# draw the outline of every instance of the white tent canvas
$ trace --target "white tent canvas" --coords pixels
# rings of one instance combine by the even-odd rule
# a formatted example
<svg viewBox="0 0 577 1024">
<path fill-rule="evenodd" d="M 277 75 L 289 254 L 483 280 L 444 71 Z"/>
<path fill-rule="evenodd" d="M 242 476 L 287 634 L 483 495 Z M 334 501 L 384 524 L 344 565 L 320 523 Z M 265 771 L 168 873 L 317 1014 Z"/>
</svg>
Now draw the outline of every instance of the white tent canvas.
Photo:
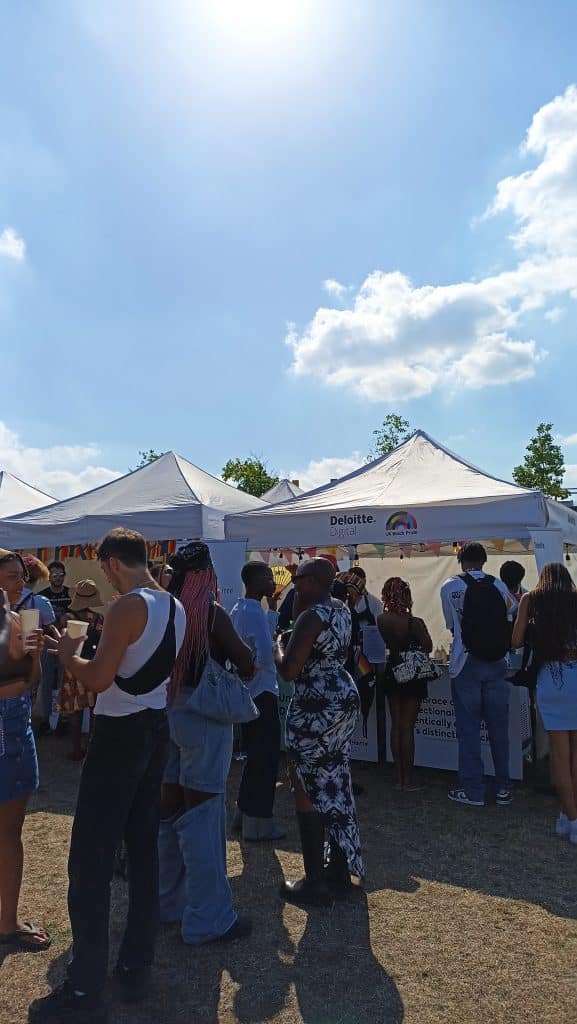
<svg viewBox="0 0 577 1024">
<path fill-rule="evenodd" d="M 410 439 L 394 451 L 335 482 L 312 491 L 288 503 L 266 507 L 255 512 L 228 515 L 224 523 L 228 539 L 245 539 L 250 549 L 332 545 L 449 543 L 469 539 L 515 538 L 530 543 L 533 530 L 544 530 L 551 526 L 559 529 L 564 542 L 577 543 L 577 528 L 570 510 L 547 501 L 541 493 L 525 489 L 487 474 L 459 457 L 421 431 L 417 431 Z"/>
<path fill-rule="evenodd" d="M 262 500 L 271 504 L 275 504 L 293 499 L 305 493 L 295 482 L 288 479 L 281 479 L 262 496 Z"/>
<path fill-rule="evenodd" d="M 7 471 L 0 471 L 0 519 L 24 513 L 56 503 L 56 499 L 21 480 Z"/>
<path fill-rule="evenodd" d="M 16 517 L 0 523 L 0 545 L 5 547 L 28 548 L 97 542 L 109 529 L 119 525 L 140 531 L 148 540 L 176 539 L 184 537 L 196 537 L 213 540 L 224 539 L 223 521 L 225 514 L 266 507 L 262 501 L 242 492 L 205 472 L 173 452 L 168 452 L 152 463 L 96 489 L 55 504 L 40 511 Z"/>
</svg>

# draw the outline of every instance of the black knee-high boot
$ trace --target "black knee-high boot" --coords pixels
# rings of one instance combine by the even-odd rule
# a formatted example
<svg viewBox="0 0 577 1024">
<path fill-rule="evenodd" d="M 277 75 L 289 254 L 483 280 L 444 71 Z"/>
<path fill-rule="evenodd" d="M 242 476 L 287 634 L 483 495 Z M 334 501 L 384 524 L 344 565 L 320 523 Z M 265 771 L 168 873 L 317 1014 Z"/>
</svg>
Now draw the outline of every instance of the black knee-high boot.
<svg viewBox="0 0 577 1024">
<path fill-rule="evenodd" d="M 305 878 L 297 882 L 285 882 L 280 893 L 288 902 L 301 905 L 324 906 L 330 905 L 333 900 L 325 875 L 324 864 L 324 848 L 325 830 L 323 820 L 317 812 L 297 813 L 305 873 Z"/>
<path fill-rule="evenodd" d="M 331 836 L 330 841 L 330 849 L 329 860 L 325 872 L 325 876 L 330 890 L 336 899 L 345 899 L 354 888 L 351 878 L 347 859 L 345 854 L 336 841 Z"/>
</svg>

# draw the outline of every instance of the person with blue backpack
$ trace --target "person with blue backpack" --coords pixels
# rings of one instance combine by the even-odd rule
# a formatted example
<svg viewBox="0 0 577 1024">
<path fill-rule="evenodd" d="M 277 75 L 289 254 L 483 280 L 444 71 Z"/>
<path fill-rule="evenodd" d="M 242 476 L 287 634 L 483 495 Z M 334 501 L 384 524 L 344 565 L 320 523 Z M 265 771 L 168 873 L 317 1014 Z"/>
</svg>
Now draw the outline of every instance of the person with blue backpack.
<svg viewBox="0 0 577 1024">
<path fill-rule="evenodd" d="M 504 582 L 483 572 L 488 553 L 480 543 L 470 542 L 464 545 L 457 556 L 462 572 L 446 581 L 441 588 L 441 599 L 446 625 L 454 635 L 449 666 L 459 752 L 459 787 L 449 792 L 449 799 L 457 803 L 480 807 L 485 805 L 484 765 L 481 754 L 481 722 L 485 721 L 495 770 L 495 800 L 498 805 L 507 806 L 513 801 L 509 773 L 509 692 L 506 678 L 508 653 L 511 646 L 514 603 Z"/>
</svg>

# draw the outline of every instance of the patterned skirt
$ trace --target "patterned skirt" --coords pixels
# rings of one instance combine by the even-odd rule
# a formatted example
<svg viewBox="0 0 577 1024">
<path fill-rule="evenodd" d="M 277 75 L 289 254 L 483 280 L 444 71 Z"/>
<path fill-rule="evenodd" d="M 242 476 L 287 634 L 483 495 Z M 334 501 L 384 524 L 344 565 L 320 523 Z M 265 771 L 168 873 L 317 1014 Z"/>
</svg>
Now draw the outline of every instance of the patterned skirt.
<svg viewBox="0 0 577 1024">
<path fill-rule="evenodd" d="M 331 836 L 346 855 L 351 874 L 363 879 L 364 871 L 356 811 L 352 788 L 350 765 L 351 740 L 355 729 L 360 709 L 360 701 L 356 688 L 340 698 L 323 697 L 297 684 L 297 690 L 288 709 L 286 724 L 286 747 L 289 758 L 308 797 L 317 812 L 323 816 Z"/>
</svg>

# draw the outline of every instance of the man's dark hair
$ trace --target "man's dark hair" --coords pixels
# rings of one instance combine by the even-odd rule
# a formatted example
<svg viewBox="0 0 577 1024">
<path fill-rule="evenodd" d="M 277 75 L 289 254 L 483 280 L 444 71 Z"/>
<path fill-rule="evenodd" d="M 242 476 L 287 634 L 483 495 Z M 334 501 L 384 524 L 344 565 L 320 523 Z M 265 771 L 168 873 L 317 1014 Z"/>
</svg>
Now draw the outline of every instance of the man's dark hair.
<svg viewBox="0 0 577 1024">
<path fill-rule="evenodd" d="M 55 569 L 60 569 L 65 575 L 66 569 L 65 564 L 60 561 L 51 561 L 47 567 L 50 572 Z"/>
<path fill-rule="evenodd" d="M 129 568 L 147 567 L 147 548 L 145 538 L 138 532 L 119 527 L 112 530 L 106 535 L 98 546 L 97 557 L 100 561 L 106 561 L 112 558 L 116 558 Z"/>
<path fill-rule="evenodd" d="M 246 562 L 241 571 L 241 577 L 245 587 L 252 586 L 256 581 L 264 572 L 270 570 L 266 563 L 253 560 L 255 561 Z"/>
<path fill-rule="evenodd" d="M 505 583 L 509 590 L 513 592 L 517 590 L 525 576 L 525 569 L 523 565 L 513 560 L 503 563 L 500 569 L 500 578 Z"/>
<path fill-rule="evenodd" d="M 458 560 L 460 564 L 477 564 L 484 565 L 487 560 L 487 552 L 483 545 L 477 542 L 468 542 L 463 546 L 458 555 Z"/>
<path fill-rule="evenodd" d="M 350 572 L 362 579 L 366 582 L 367 575 L 364 569 L 360 566 L 354 566 L 350 568 Z"/>
</svg>

